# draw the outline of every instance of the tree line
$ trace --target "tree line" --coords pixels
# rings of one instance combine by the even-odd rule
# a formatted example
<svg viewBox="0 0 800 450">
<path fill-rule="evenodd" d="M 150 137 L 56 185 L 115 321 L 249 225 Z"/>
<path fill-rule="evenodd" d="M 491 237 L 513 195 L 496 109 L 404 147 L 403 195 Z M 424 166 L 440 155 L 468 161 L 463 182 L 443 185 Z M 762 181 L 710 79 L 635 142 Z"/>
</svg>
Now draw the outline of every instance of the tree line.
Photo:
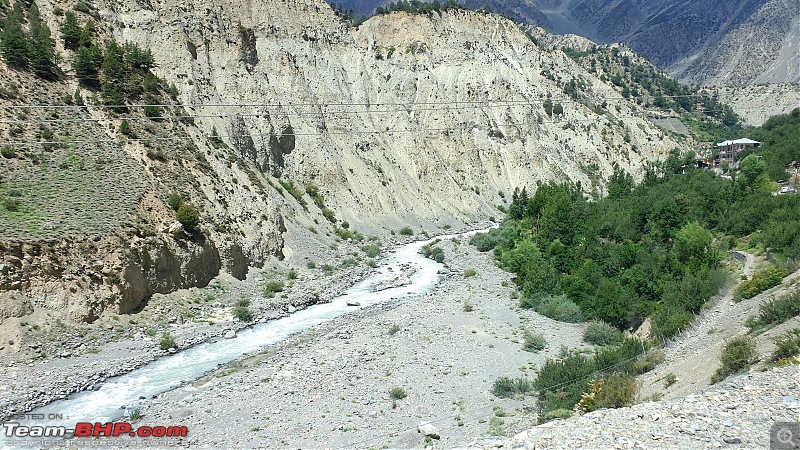
<svg viewBox="0 0 800 450">
<path fill-rule="evenodd" d="M 767 155 L 778 154 L 777 159 L 786 159 L 784 143 L 795 133 L 777 134 L 800 116 L 794 112 L 787 117 L 775 119 L 760 129 L 766 138 L 760 155 L 750 155 L 740 162 L 740 172 L 731 179 L 720 178 L 712 172 L 696 168 L 694 152 L 682 156 L 675 150 L 665 161 L 649 165 L 640 184 L 620 168 L 616 168 L 608 184 L 608 195 L 603 198 L 587 199 L 578 183 L 553 183 L 539 184 L 534 195 L 529 196 L 526 189 L 515 189 L 507 217 L 499 228 L 485 235 L 477 235 L 472 242 L 482 251 L 492 251 L 502 267 L 515 273 L 523 307 L 530 307 L 567 321 L 602 320 L 621 329 L 634 328 L 650 317 L 654 336 L 669 338 L 686 328 L 703 306 L 726 283 L 727 275 L 720 267 L 724 254 L 745 238 L 791 260 L 800 260 L 800 195 L 774 195 Z"/>
</svg>

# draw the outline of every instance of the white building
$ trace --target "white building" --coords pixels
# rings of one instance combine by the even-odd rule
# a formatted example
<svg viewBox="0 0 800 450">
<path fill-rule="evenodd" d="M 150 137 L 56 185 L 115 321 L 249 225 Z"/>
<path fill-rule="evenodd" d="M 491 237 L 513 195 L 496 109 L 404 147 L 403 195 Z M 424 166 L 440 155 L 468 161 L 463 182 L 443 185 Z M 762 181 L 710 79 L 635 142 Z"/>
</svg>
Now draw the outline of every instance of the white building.
<svg viewBox="0 0 800 450">
<path fill-rule="evenodd" d="M 718 165 L 725 162 L 731 164 L 734 162 L 735 156 L 739 152 L 747 149 L 759 147 L 762 143 L 746 138 L 742 138 L 735 140 L 728 140 L 716 144 L 717 150 L 717 155 L 715 158 L 715 164 Z"/>
</svg>

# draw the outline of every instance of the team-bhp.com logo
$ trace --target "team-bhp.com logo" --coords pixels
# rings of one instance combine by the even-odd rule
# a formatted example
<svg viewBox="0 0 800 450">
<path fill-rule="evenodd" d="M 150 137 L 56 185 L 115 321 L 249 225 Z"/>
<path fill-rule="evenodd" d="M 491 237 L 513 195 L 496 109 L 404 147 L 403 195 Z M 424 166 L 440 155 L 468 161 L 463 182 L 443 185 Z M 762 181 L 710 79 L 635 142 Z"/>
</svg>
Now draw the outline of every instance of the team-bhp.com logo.
<svg viewBox="0 0 800 450">
<path fill-rule="evenodd" d="M 76 423 L 75 428 L 68 428 L 64 426 L 42 426 L 38 425 L 26 426 L 13 422 L 3 424 L 5 437 L 15 437 L 19 438 L 34 437 L 118 437 L 122 436 L 141 437 L 185 437 L 188 433 L 188 428 L 184 426 L 143 426 L 135 428 L 128 422 L 109 422 L 104 424 L 98 423 L 80 422 Z"/>
</svg>

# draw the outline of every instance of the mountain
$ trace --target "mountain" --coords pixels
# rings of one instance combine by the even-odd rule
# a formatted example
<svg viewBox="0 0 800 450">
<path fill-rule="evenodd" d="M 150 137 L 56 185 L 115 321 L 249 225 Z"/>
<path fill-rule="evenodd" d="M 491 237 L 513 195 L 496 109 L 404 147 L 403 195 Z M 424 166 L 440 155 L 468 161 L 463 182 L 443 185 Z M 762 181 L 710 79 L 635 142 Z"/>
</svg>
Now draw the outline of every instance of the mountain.
<svg viewBox="0 0 800 450">
<path fill-rule="evenodd" d="M 0 210 L 1 245 L 6 256 L 0 272 L 0 316 L 22 317 L 36 312 L 88 323 L 103 315 L 136 311 L 153 295 L 206 284 L 222 271 L 243 279 L 249 270 L 292 255 L 312 241 L 327 248 L 334 233 L 348 235 L 340 226 L 381 235 L 409 224 L 430 231 L 444 224 L 473 224 L 498 214 L 511 186 L 535 186 L 536 181 L 568 180 L 581 183 L 585 192 L 601 191 L 615 164 L 638 176 L 647 161 L 663 157 L 680 143 L 644 115 L 642 106 L 622 96 L 619 87 L 598 78 L 560 51 L 540 48 L 512 20 L 462 9 L 433 14 L 393 13 L 372 18 L 356 29 L 349 28 L 323 0 L 301 0 L 288 5 L 276 0 L 213 5 L 172 1 L 144 5 L 133 0 L 98 3 L 75 13 L 95 44 L 105 43 L 94 80 L 85 73 L 86 48 L 70 49 L 55 31 L 53 82 L 3 63 L 3 157 L 0 190 L 6 206 Z M 63 27 L 66 4 L 41 2 L 41 15 L 52 31 Z M 190 209 L 200 212 L 196 232 Z"/>
<path fill-rule="evenodd" d="M 518 0 L 508 2 L 469 0 L 464 5 L 476 9 L 488 7 L 517 21 L 541 26 L 561 34 L 576 34 L 600 43 L 623 42 L 680 81 L 702 85 L 742 85 L 758 83 L 788 83 L 800 81 L 800 10 L 793 0 Z M 372 14 L 377 7 L 391 2 L 342 1 L 342 7 L 355 9 L 358 14 Z"/>
</svg>

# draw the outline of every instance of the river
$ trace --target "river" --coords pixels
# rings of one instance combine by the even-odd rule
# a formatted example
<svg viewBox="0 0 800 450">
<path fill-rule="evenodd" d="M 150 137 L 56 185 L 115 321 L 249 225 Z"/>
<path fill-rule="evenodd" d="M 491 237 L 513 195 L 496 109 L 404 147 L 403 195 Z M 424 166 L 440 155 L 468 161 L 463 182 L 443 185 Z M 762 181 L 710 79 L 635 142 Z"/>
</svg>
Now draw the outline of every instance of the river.
<svg viewBox="0 0 800 450">
<path fill-rule="evenodd" d="M 13 421 L 23 426 L 65 426 L 69 437 L 77 422 L 105 423 L 123 418 L 126 412 L 136 408 L 140 398 L 150 398 L 196 380 L 220 366 L 247 355 L 251 355 L 315 326 L 358 309 L 410 298 L 430 292 L 440 280 L 439 271 L 445 266 L 421 255 L 420 248 L 436 240 L 470 236 L 489 229 L 449 235 L 403 245 L 389 252 L 381 259 L 377 270 L 328 303 L 318 304 L 279 319 L 255 325 L 239 332 L 235 338 L 208 341 L 172 355 L 162 357 L 126 374 L 106 380 L 98 390 L 76 393 L 67 399 L 56 401 L 27 413 L 25 420 Z M 2 449 L 43 448 L 54 439 L 9 437 L 8 421 L 2 434 Z M 409 265 L 415 269 L 408 284 L 375 292 L 373 287 L 394 279 Z"/>
</svg>

